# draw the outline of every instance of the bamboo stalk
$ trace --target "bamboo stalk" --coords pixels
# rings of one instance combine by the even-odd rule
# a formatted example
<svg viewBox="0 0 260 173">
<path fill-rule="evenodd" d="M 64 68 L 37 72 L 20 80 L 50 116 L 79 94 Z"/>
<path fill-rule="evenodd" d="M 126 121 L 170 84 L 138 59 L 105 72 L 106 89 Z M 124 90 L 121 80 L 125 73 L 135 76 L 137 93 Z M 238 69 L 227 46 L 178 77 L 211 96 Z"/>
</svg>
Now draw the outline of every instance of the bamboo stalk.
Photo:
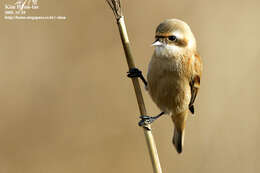
<svg viewBox="0 0 260 173">
<path fill-rule="evenodd" d="M 132 53 L 131 55 L 130 43 L 129 41 L 123 14 L 122 13 L 121 5 L 120 0 L 106 0 L 113 12 L 117 21 L 117 23 L 119 30 L 120 35 L 124 50 L 125 54 L 125 55 L 129 69 L 134 68 L 135 68 L 135 64 L 134 63 Z M 143 128 L 146 141 L 153 168 L 154 173 L 162 173 L 162 171 L 156 146 L 154 138 L 152 134 L 151 127 L 150 125 L 146 125 L 146 128 Z M 134 88 L 137 100 L 140 113 L 140 115 L 146 115 L 146 110 L 139 82 L 137 78 L 132 78 L 132 81 Z"/>
</svg>

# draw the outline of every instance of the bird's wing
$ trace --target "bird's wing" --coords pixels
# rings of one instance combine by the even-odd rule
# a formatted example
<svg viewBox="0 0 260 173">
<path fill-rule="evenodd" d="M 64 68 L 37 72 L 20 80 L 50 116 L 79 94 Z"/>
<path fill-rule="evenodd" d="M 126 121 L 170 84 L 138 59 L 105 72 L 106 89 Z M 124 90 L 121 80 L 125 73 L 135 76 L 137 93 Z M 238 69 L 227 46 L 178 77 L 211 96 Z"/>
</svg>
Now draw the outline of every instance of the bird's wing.
<svg viewBox="0 0 260 173">
<path fill-rule="evenodd" d="M 194 110 L 194 105 L 193 105 L 197 95 L 198 91 L 200 87 L 200 79 L 202 71 L 202 64 L 201 59 L 199 55 L 200 54 L 195 54 L 195 59 L 193 64 L 194 74 L 192 76 L 190 80 L 191 94 L 191 99 L 189 105 L 189 109 L 193 115 L 195 111 Z"/>
</svg>

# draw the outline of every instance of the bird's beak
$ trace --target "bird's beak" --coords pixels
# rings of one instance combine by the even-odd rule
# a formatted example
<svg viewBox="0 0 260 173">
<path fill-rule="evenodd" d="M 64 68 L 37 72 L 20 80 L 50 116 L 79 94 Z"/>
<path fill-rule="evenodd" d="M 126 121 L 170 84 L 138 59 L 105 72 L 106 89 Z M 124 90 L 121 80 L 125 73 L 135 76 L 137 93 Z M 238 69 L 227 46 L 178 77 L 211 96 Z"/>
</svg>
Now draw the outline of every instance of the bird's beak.
<svg viewBox="0 0 260 173">
<path fill-rule="evenodd" d="M 158 40 L 157 40 L 151 44 L 153 45 L 151 46 L 160 46 L 164 44 Z"/>
</svg>

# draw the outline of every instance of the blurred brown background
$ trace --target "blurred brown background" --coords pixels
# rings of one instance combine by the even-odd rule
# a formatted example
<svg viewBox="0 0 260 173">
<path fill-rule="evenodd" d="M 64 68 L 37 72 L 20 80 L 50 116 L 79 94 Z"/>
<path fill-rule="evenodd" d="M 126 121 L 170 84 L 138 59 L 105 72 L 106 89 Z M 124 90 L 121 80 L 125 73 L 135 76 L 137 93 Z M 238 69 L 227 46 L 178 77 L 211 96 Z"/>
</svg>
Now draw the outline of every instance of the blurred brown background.
<svg viewBox="0 0 260 173">
<path fill-rule="evenodd" d="M 111 11 L 103 0 L 54 1 L 46 0 L 38 0 L 40 8 L 34 15 L 56 15 L 67 16 L 67 20 L 40 20 L 36 21 L 4 20 L 2 15 L 0 23 L 0 125 L 0 173 L 90 173 L 111 172 L 115 173 L 152 172 L 152 169 L 142 129 L 137 127 L 139 113 L 131 81 L 126 76 L 127 67 L 117 28 Z M 123 4 L 130 39 L 137 66 L 146 73 L 149 60 L 153 50 L 150 46 L 153 40 L 156 26 L 166 18 L 179 18 L 189 23 L 197 39 L 199 51 L 204 61 L 204 70 L 201 89 L 196 104 L 196 116 L 188 118 L 184 150 L 182 155 L 177 154 L 171 143 L 173 127 L 171 120 L 166 115 L 152 126 L 164 172 L 203 173 L 255 173 L 260 171 L 259 159 L 260 129 L 259 89 L 260 85 L 259 73 L 260 59 L 259 33 L 260 21 L 260 2 L 256 0 L 239 1 L 233 0 L 209 1 L 205 0 L 189 1 L 161 0 L 125 0 Z M 145 101 L 150 115 L 156 115 L 159 111 L 144 90 Z M 1 3 L 3 9 L 4 4 L 11 1 L 5 0 Z"/>
</svg>

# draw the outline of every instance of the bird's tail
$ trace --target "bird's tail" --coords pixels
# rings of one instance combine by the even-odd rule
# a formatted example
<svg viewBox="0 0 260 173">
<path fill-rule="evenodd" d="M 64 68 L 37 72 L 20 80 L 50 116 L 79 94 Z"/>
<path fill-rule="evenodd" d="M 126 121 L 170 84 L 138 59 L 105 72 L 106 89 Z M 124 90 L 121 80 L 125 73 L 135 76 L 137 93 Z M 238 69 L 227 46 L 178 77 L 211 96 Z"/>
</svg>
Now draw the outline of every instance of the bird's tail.
<svg viewBox="0 0 260 173">
<path fill-rule="evenodd" d="M 183 149 L 184 139 L 185 125 L 187 116 L 187 112 L 184 112 L 175 116 L 172 116 L 172 119 L 174 123 L 174 133 L 172 142 L 176 149 L 179 154 L 182 153 Z"/>
<path fill-rule="evenodd" d="M 184 135 L 184 130 L 178 129 L 175 127 L 174 130 L 173 141 L 172 139 L 173 144 L 175 147 L 178 153 L 181 153 L 183 149 Z"/>
</svg>

